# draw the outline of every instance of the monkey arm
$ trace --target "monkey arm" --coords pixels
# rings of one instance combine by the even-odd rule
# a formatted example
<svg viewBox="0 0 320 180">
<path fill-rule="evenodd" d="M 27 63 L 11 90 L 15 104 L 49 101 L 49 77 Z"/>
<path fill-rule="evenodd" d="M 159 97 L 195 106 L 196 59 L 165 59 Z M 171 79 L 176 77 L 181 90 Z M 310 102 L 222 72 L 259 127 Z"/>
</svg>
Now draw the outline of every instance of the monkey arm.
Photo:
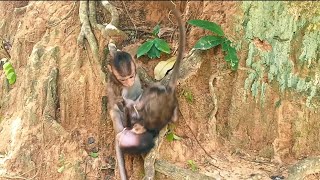
<svg viewBox="0 0 320 180">
<path fill-rule="evenodd" d="M 121 114 L 122 116 L 121 112 L 116 104 L 115 103 L 109 112 L 112 120 L 115 133 L 115 146 L 116 156 L 120 174 L 121 180 L 127 180 L 125 167 L 123 153 L 121 150 L 119 142 L 119 140 L 122 130 L 123 132 L 124 127 L 122 123 Z"/>
<path fill-rule="evenodd" d="M 114 91 L 113 91 L 111 82 L 109 76 L 108 80 L 108 84 L 107 88 L 108 94 L 109 112 L 111 120 L 112 120 L 113 126 L 115 133 L 115 146 L 116 156 L 120 174 L 121 180 L 127 180 L 127 178 L 125 168 L 123 153 L 120 148 L 119 141 L 120 133 L 123 131 L 124 127 L 122 122 L 123 114 L 116 103 L 115 96 L 116 98 Z"/>
</svg>

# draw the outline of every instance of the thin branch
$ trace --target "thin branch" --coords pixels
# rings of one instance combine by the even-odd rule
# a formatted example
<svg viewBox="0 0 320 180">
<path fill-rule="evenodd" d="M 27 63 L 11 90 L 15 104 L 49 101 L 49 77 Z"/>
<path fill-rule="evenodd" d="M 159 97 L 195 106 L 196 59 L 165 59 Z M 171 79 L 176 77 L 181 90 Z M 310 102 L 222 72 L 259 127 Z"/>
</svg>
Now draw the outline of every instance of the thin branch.
<svg viewBox="0 0 320 180">
<path fill-rule="evenodd" d="M 126 12 L 134 27 L 136 35 L 137 35 L 137 28 L 131 16 L 130 17 L 130 13 L 129 13 L 125 4 L 123 0 L 122 2 L 123 6 Z M 136 37 L 135 36 L 135 38 L 136 38 Z"/>
</svg>

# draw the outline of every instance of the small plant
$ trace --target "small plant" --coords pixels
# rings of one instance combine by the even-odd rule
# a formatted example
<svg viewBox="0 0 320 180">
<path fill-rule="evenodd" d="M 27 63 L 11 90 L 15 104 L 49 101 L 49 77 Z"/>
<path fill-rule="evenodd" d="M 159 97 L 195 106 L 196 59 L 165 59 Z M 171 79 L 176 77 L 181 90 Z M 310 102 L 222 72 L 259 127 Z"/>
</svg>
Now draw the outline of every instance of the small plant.
<svg viewBox="0 0 320 180">
<path fill-rule="evenodd" d="M 220 45 L 222 46 L 222 50 L 226 53 L 225 57 L 225 61 L 229 63 L 231 65 L 231 69 L 233 70 L 237 70 L 239 61 L 236 52 L 235 48 L 231 46 L 231 41 L 225 37 L 224 33 L 220 26 L 213 22 L 202 20 L 194 19 L 196 20 L 189 20 L 188 23 L 194 26 L 195 26 L 211 31 L 211 32 L 216 35 L 211 35 L 205 36 L 199 39 L 196 43 L 194 47 L 194 49 L 207 50 L 216 46 Z"/>
<path fill-rule="evenodd" d="M 99 154 L 96 152 L 90 152 L 89 156 L 93 158 L 97 158 Z"/>
<path fill-rule="evenodd" d="M 6 78 L 7 78 L 10 85 L 14 84 L 16 80 L 16 74 L 14 69 L 11 63 L 9 62 L 7 62 L 9 61 L 5 58 L 1 60 L 1 64 L 3 64 L 2 69 L 4 70 Z"/>
<path fill-rule="evenodd" d="M 192 160 L 188 160 L 187 162 L 190 167 L 192 171 L 197 171 L 198 169 L 198 168 L 194 161 Z"/>
<path fill-rule="evenodd" d="M 160 58 L 161 51 L 162 52 L 169 54 L 171 53 L 170 47 L 169 46 L 167 42 L 159 37 L 158 35 L 160 30 L 160 28 L 159 24 L 155 26 L 153 32 L 153 36 L 156 38 L 147 41 L 140 46 L 137 51 L 137 58 L 141 57 L 143 55 L 147 54 L 149 58 L 153 59 L 154 58 Z"/>
<path fill-rule="evenodd" d="M 186 100 L 190 103 L 192 103 L 194 101 L 194 97 L 192 91 L 188 90 L 183 90 L 183 92 L 182 93 Z"/>
<path fill-rule="evenodd" d="M 61 173 L 66 169 L 69 164 L 72 164 L 70 163 L 65 161 L 65 159 L 64 154 L 60 154 L 59 157 L 58 162 L 59 160 L 59 166 L 60 166 L 57 171 L 60 173 Z"/>
<path fill-rule="evenodd" d="M 179 140 L 183 139 L 175 134 L 174 133 L 173 128 L 174 130 L 174 125 L 169 125 L 168 129 L 170 130 L 168 132 L 166 138 L 169 142 L 171 142 L 175 140 Z"/>
</svg>

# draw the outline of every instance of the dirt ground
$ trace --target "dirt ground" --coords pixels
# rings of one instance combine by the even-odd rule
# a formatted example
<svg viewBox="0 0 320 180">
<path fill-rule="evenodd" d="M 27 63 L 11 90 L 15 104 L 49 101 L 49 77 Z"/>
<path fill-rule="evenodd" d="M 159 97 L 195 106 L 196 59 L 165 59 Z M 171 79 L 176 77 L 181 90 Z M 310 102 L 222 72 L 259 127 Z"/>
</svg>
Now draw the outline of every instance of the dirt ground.
<svg viewBox="0 0 320 180">
<path fill-rule="evenodd" d="M 18 77 L 16 84 L 8 88 L 5 83 L 1 83 L 0 136 L 3 140 L 0 144 L 0 179 L 118 179 L 115 175 L 116 164 L 114 148 L 114 133 L 111 122 L 106 111 L 106 85 L 104 81 L 94 69 L 92 54 L 88 45 L 84 48 L 77 44 L 77 39 L 81 26 L 78 15 L 79 3 L 57 1 L 37 2 L 17 1 L 12 2 L 2 1 L 0 5 L 0 36 L 7 38 L 12 43 L 11 58 Z M 277 135 L 277 122 L 271 122 L 272 127 L 256 129 L 251 132 L 246 127 L 264 125 L 261 121 L 253 121 L 240 122 L 235 132 L 230 124 L 231 107 L 242 106 L 242 103 L 234 104 L 234 95 L 241 93 L 238 82 L 245 79 L 246 72 L 226 73 L 217 77 L 213 84 L 215 88 L 218 102 L 217 107 L 216 122 L 209 118 L 215 107 L 209 87 L 209 80 L 212 74 L 227 72 L 227 67 L 220 47 L 200 53 L 203 59 L 200 69 L 195 74 L 179 85 L 177 94 L 181 113 L 178 122 L 170 126 L 176 135 L 183 139 L 171 142 L 164 140 L 160 148 L 159 158 L 184 168 L 193 169 L 187 160 L 192 160 L 196 167 L 195 171 L 223 179 L 282 179 L 288 176 L 288 167 L 293 164 L 300 158 L 292 155 L 277 160 L 272 144 Z M 132 3 L 127 1 L 116 1 L 111 3 L 120 11 L 120 28 L 130 36 L 121 46 L 134 56 L 138 46 L 150 37 L 153 27 L 160 21 L 162 27 L 169 28 L 163 37 L 175 53 L 178 37 L 177 26 L 172 14 L 164 11 L 159 2 L 150 3 L 142 1 Z M 186 20 L 197 18 L 210 20 L 220 24 L 225 33 L 233 39 L 239 39 L 244 32 L 236 33 L 232 30 L 234 21 L 241 13 L 238 2 L 190 2 L 176 3 Z M 125 155 L 126 166 L 131 179 L 141 179 L 143 175 L 143 161 L 141 157 Z M 57 110 L 52 112 L 46 108 L 50 101 L 50 93 L 48 89 L 52 71 L 58 68 L 57 85 Z M 187 25 L 187 53 L 191 50 L 196 41 L 207 32 Z M 137 59 L 138 64 L 144 68 L 153 78 L 153 69 L 160 60 L 166 60 L 172 56 L 162 54 L 160 59 L 149 60 L 145 57 Z M 100 5 L 97 9 L 97 23 L 107 23 L 111 16 Z M 101 55 L 108 40 L 97 31 L 95 32 Z M 247 52 L 243 51 L 238 53 L 242 65 Z M 256 111 L 250 112 L 238 112 L 239 118 L 250 113 L 255 116 Z M 275 92 L 270 92 L 270 102 L 278 98 Z M 157 179 L 171 179 L 164 175 L 157 173 Z M 250 141 L 237 140 L 250 134 Z M 255 106 L 253 97 L 248 97 L 250 106 Z M 318 150 L 308 152 L 305 156 L 316 155 Z M 270 110 L 270 117 L 276 116 L 277 110 Z M 46 112 L 51 113 L 53 120 L 48 120 Z M 284 137 L 280 140 L 290 143 L 290 138 Z M 311 179 L 320 178 L 316 173 Z M 5 78 L 3 74 L 0 79 L 4 82 Z"/>
</svg>

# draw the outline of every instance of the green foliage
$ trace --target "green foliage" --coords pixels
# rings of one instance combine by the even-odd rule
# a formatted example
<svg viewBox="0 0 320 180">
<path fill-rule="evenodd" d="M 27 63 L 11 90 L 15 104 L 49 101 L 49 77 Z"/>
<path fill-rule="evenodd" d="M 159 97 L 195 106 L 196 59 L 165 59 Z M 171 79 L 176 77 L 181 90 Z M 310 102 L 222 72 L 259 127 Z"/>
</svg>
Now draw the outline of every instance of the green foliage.
<svg viewBox="0 0 320 180">
<path fill-rule="evenodd" d="M 200 27 L 204 29 L 206 29 L 214 33 L 215 33 L 220 36 L 224 36 L 224 33 L 220 26 L 215 23 L 208 21 L 204 20 L 200 20 L 196 19 L 194 20 L 189 20 L 188 23 L 195 26 Z"/>
<path fill-rule="evenodd" d="M 281 100 L 280 98 L 277 102 L 276 100 L 275 107 L 275 108 L 279 108 L 281 104 Z"/>
<path fill-rule="evenodd" d="M 65 159 L 64 154 L 60 154 L 59 157 L 59 159 L 58 159 L 60 167 L 59 167 L 57 171 L 60 173 L 61 173 L 65 170 L 66 166 L 66 162 Z"/>
<path fill-rule="evenodd" d="M 99 154 L 96 152 L 97 153 L 93 152 L 90 152 L 89 156 L 94 157 L 92 158 L 97 158 Z"/>
<path fill-rule="evenodd" d="M 181 137 L 178 136 L 173 133 L 175 132 L 168 132 L 167 137 L 166 135 L 166 139 L 170 142 L 174 141 L 175 140 L 181 140 Z"/>
<path fill-rule="evenodd" d="M 158 57 L 156 58 L 160 58 L 161 52 L 163 52 L 167 54 L 170 54 L 171 52 L 170 48 L 167 42 L 159 37 L 158 35 L 160 30 L 160 26 L 159 24 L 155 26 L 153 32 L 154 39 L 148 40 L 139 47 L 137 51 L 137 58 L 142 57 L 140 56 L 146 55 L 150 58 L 152 59 Z"/>
<path fill-rule="evenodd" d="M 9 84 L 11 84 L 11 85 L 15 83 L 16 79 L 16 75 L 13 67 L 11 63 L 9 62 L 5 62 L 3 65 L 3 67 L 6 77 L 8 80 Z"/>
<path fill-rule="evenodd" d="M 186 100 L 190 103 L 192 103 L 194 101 L 194 97 L 192 91 L 188 90 L 183 90 L 183 92 L 182 93 Z"/>
<path fill-rule="evenodd" d="M 198 168 L 194 161 L 192 160 L 188 160 L 187 162 L 190 167 L 192 171 L 197 171 L 198 169 Z"/>
<path fill-rule="evenodd" d="M 221 45 L 222 46 L 222 50 L 226 53 L 225 57 L 225 61 L 231 65 L 231 69 L 233 70 L 237 70 L 239 61 L 237 55 L 236 50 L 235 48 L 231 46 L 231 41 L 224 36 L 224 33 L 220 26 L 213 22 L 202 20 L 194 19 L 196 20 L 189 20 L 188 23 L 195 26 L 211 31 L 211 32 L 216 35 L 210 35 L 202 37 L 197 41 L 194 47 L 194 49 L 205 50 Z"/>
<path fill-rule="evenodd" d="M 154 27 L 153 31 L 153 35 L 156 36 L 158 36 L 158 34 L 160 31 L 160 25 L 158 24 Z"/>
<path fill-rule="evenodd" d="M 173 128 L 174 130 L 174 125 L 169 125 L 168 129 L 170 130 L 168 132 L 166 138 L 169 142 L 171 142 L 175 140 L 181 140 L 182 138 L 178 136 L 175 134 L 174 135 Z"/>
</svg>

